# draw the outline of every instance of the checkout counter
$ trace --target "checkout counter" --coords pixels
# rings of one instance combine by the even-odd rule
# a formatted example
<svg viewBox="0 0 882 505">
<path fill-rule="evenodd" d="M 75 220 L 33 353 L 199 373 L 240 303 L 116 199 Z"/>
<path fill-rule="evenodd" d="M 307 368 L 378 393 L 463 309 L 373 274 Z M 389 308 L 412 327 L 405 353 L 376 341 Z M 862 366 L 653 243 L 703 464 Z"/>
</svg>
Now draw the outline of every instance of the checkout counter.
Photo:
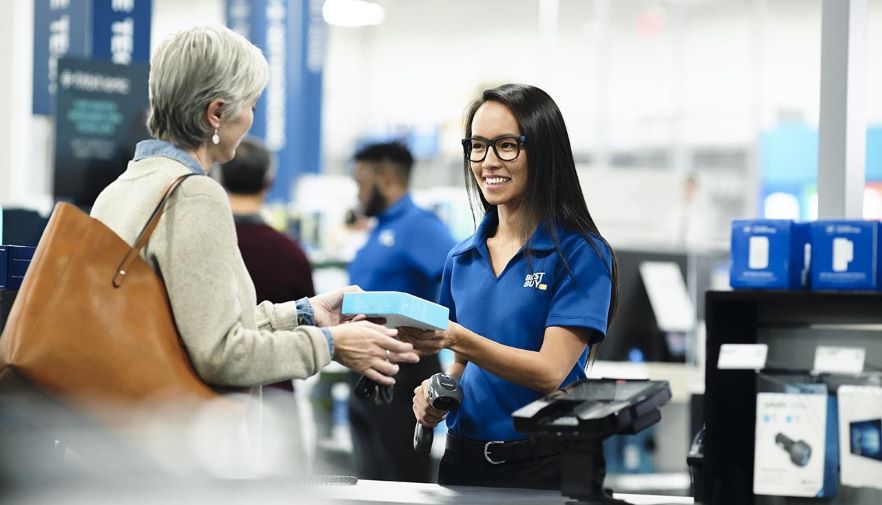
<svg viewBox="0 0 882 505">
<path fill-rule="evenodd" d="M 457 486 L 443 487 L 436 484 L 430 484 L 372 481 L 362 480 L 352 486 L 319 486 L 315 488 L 316 496 L 341 504 L 358 503 L 370 504 L 459 505 L 561 505 L 579 503 L 561 495 L 559 491 Z M 691 497 L 678 497 L 613 493 L 614 498 L 635 505 L 651 505 L 690 504 L 695 503 Z"/>
<path fill-rule="evenodd" d="M 530 404 L 514 413 L 516 426 L 540 442 L 560 446 L 566 460 L 575 465 L 565 472 L 561 491 L 457 486 L 362 480 L 352 483 L 330 477 L 297 478 L 289 474 L 270 477 L 244 474 L 220 478 L 199 473 L 190 473 L 185 462 L 167 458 L 159 466 L 106 430 L 95 431 L 91 422 L 53 402 L 39 401 L 36 396 L 14 403 L 11 396 L 0 396 L 0 422 L 10 431 L 27 423 L 27 429 L 1 439 L 0 455 L 16 454 L 15 462 L 5 457 L 0 463 L 0 476 L 4 484 L 4 503 L 110 504 L 144 501 L 152 503 L 211 504 L 338 503 L 452 505 L 468 504 L 545 505 L 610 503 L 655 504 L 691 504 L 693 498 L 620 494 L 608 495 L 603 486 L 602 453 L 596 452 L 604 438 L 614 433 L 635 432 L 660 420 L 659 407 L 671 398 L 668 382 L 640 380 L 592 380 L 591 384 L 577 383 Z M 72 447 L 86 451 L 79 455 L 55 442 L 55 449 L 35 452 L 49 432 L 62 434 Z M 78 433 L 59 431 L 59 426 L 80 428 Z M 217 437 L 197 437 L 206 442 Z M 20 383 L 18 391 L 28 386 Z M 34 436 L 29 445 L 27 436 Z"/>
</svg>

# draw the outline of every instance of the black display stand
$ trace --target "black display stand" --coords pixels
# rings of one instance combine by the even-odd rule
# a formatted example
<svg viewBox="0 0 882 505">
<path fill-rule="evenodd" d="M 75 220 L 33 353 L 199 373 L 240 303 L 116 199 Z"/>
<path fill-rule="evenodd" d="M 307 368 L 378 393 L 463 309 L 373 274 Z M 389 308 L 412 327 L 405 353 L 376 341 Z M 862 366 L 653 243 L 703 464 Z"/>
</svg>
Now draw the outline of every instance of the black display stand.
<svg viewBox="0 0 882 505">
<path fill-rule="evenodd" d="M 730 292 L 707 292 L 706 297 L 706 312 L 705 427 L 702 482 L 696 485 L 696 501 L 716 505 L 748 505 L 805 503 L 806 498 L 766 497 L 753 495 L 753 460 L 757 386 L 756 373 L 751 370 L 717 370 L 717 363 L 721 345 L 726 343 L 745 344 L 764 343 L 769 346 L 767 366 L 796 370 L 811 370 L 817 345 L 830 345 L 865 348 L 868 364 L 882 357 L 882 293 L 844 293 L 734 291 Z M 859 504 L 880 503 L 878 490 L 840 487 L 839 494 L 824 504 Z"/>
<path fill-rule="evenodd" d="M 559 449 L 562 455 L 561 494 L 577 501 L 567 503 L 582 505 L 627 505 L 623 501 L 612 498 L 612 493 L 603 487 L 606 471 L 602 441 L 613 434 L 635 434 L 661 420 L 659 408 L 671 398 L 670 385 L 665 381 L 610 379 L 596 379 L 579 381 L 515 411 L 512 415 L 515 429 L 527 434 L 541 446 Z"/>
</svg>

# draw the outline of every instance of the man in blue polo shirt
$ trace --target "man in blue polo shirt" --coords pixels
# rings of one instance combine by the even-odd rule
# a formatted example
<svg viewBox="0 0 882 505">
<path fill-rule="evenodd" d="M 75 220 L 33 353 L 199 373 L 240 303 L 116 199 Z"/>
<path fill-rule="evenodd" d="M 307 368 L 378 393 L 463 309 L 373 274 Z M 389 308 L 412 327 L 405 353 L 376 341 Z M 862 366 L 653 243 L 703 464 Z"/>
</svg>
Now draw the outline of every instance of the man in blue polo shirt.
<svg viewBox="0 0 882 505">
<path fill-rule="evenodd" d="M 401 291 L 435 302 L 446 256 L 455 243 L 448 229 L 435 215 L 415 205 L 408 193 L 408 188 L 413 159 L 407 148 L 399 143 L 381 143 L 367 146 L 356 153 L 355 179 L 358 186 L 358 198 L 363 215 L 376 218 L 376 226 L 370 233 L 366 243 L 357 253 L 349 267 L 350 282 L 367 291 Z M 396 378 L 395 393 L 391 404 L 376 405 L 373 401 L 351 397 L 349 409 L 354 451 L 359 477 L 364 479 L 427 482 L 433 479 L 430 455 L 416 453 L 412 447 L 414 420 L 412 409 L 412 392 L 423 380 L 440 371 L 439 359 L 435 356 L 422 356 L 418 364 L 401 364 Z M 350 383 L 354 384 L 358 377 L 350 373 Z"/>
</svg>

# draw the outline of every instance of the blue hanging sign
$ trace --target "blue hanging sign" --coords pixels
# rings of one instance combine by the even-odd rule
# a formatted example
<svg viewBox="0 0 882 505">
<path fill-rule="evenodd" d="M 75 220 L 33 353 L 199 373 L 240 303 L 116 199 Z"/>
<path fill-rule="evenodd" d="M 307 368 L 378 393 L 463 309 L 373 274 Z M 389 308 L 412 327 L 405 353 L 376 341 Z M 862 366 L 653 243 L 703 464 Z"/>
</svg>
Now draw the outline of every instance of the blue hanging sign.
<svg viewBox="0 0 882 505">
<path fill-rule="evenodd" d="M 135 62 L 149 62 L 150 53 L 151 5 L 152 0 L 93 0 L 92 47 L 91 58 L 97 60 L 108 60 L 113 63 L 125 65 Z"/>
<path fill-rule="evenodd" d="M 251 134 L 259 138 L 276 154 L 278 165 L 276 178 L 269 194 L 269 200 L 290 201 L 293 185 L 300 174 L 320 172 L 322 79 L 327 35 L 327 27 L 322 17 L 322 0 L 226 0 L 227 25 L 262 49 L 269 63 L 270 79 L 266 89 L 258 102 Z"/>
</svg>

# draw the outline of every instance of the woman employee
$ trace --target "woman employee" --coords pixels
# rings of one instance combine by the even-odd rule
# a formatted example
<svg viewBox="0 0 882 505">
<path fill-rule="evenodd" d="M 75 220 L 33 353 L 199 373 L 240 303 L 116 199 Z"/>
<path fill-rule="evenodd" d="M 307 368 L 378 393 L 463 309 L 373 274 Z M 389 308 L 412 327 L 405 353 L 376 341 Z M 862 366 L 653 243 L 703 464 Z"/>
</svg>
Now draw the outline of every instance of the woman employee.
<svg viewBox="0 0 882 505">
<path fill-rule="evenodd" d="M 458 244 L 447 257 L 439 301 L 451 310 L 448 330 L 436 333 L 421 343 L 408 337 L 424 352 L 433 345 L 454 350 L 455 360 L 447 372 L 459 379 L 465 396 L 461 407 L 447 416 L 449 433 L 439 472 L 440 484 L 538 488 L 560 488 L 560 455 L 531 443 L 513 427 L 511 412 L 578 379 L 584 379 L 590 346 L 602 340 L 615 311 L 616 264 L 611 249 L 600 234 L 586 206 L 576 171 L 565 123 L 556 104 L 544 91 L 532 86 L 509 84 L 485 91 L 468 109 L 463 142 L 466 185 L 473 202 L 479 199 L 486 214 L 473 236 Z M 440 422 L 445 413 L 427 405 L 426 381 L 415 390 L 413 410 L 419 423 L 431 427 Z"/>
</svg>

